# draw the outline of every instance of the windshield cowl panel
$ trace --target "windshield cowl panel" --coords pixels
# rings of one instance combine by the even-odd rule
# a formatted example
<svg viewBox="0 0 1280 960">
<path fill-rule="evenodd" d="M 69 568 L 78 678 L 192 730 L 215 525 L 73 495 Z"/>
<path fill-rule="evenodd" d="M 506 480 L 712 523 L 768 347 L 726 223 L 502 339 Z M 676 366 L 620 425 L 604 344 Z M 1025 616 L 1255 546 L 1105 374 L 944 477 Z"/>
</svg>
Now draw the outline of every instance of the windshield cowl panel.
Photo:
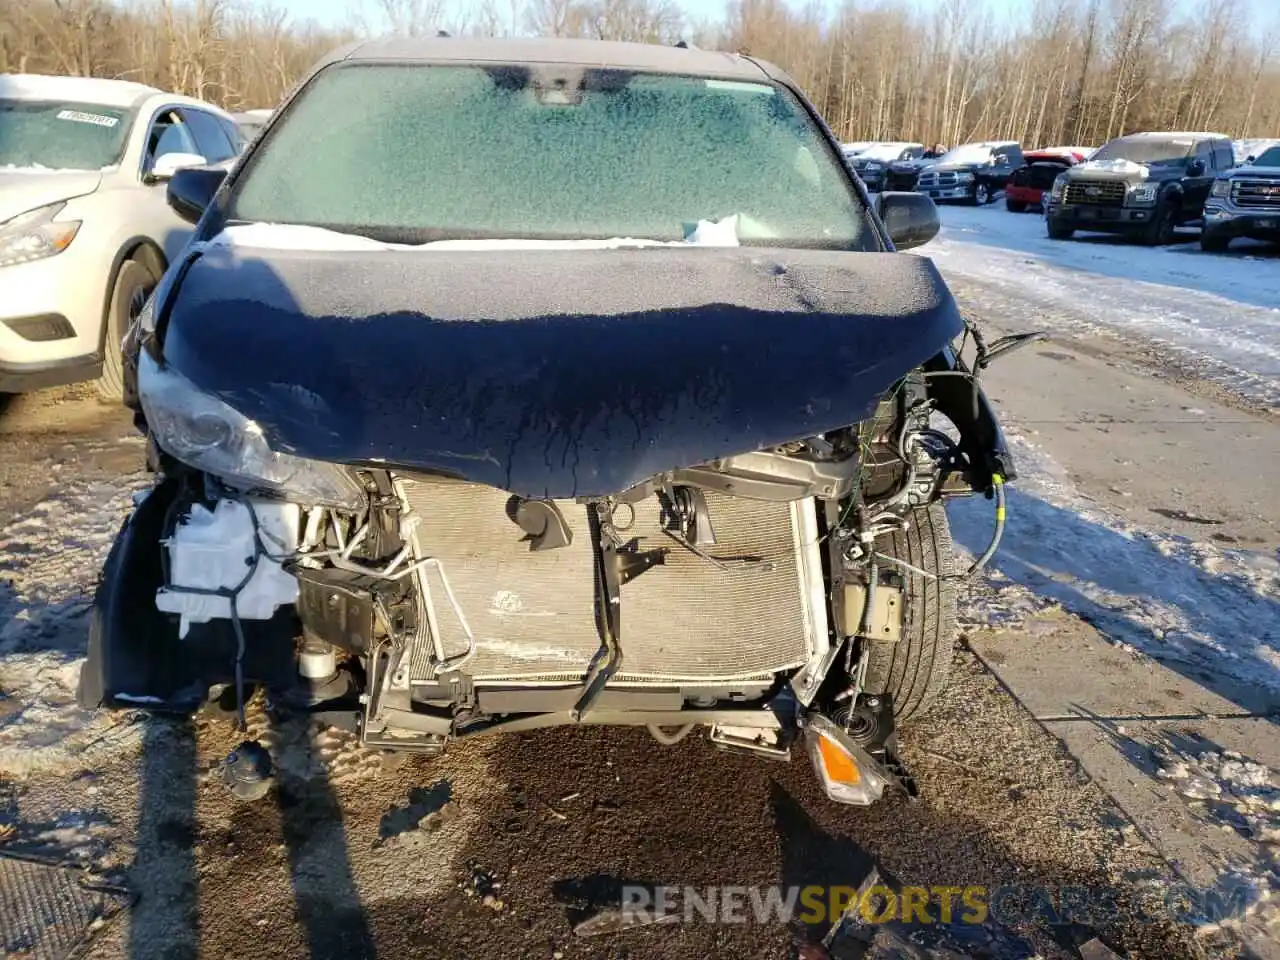
<svg viewBox="0 0 1280 960">
<path fill-rule="evenodd" d="M 311 225 L 392 242 L 419 243 L 445 240 L 560 240 L 626 238 L 665 242 L 686 242 L 702 223 L 731 225 L 727 243 L 857 250 L 879 250 L 877 238 L 850 175 L 823 133 L 792 93 L 781 85 L 578 67 L 555 67 L 345 63 L 326 68 L 293 100 L 247 162 L 232 189 L 226 221 Z M 297 159 L 306 156 L 305 177 Z"/>
<path fill-rule="evenodd" d="M 66 171 L 95 172 L 114 165 L 120 161 L 132 119 L 131 111 L 118 107 L 93 104 L 26 99 L 0 99 L 0 171 L 49 173 Z"/>
</svg>

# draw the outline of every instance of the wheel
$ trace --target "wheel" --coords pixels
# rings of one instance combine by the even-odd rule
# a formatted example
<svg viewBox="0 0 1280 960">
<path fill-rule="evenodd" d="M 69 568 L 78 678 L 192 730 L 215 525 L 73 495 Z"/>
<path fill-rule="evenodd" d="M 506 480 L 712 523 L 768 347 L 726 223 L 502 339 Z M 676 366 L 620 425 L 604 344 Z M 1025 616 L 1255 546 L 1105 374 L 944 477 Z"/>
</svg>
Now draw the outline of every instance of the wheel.
<svg viewBox="0 0 1280 960">
<path fill-rule="evenodd" d="M 977 206 L 985 206 L 990 202 L 991 198 L 990 189 L 986 184 L 979 183 L 975 186 L 974 201 Z"/>
<path fill-rule="evenodd" d="M 1143 233 L 1142 239 L 1148 245 L 1157 246 L 1172 243 L 1175 238 L 1176 212 L 1173 203 L 1165 202 L 1158 207 L 1154 218 Z"/>
<path fill-rule="evenodd" d="M 146 265 L 137 260 L 127 259 L 122 263 L 116 276 L 104 321 L 106 327 L 104 340 L 102 373 L 97 383 L 99 392 L 104 400 L 119 402 L 123 394 L 123 367 L 121 353 L 121 341 L 133 320 L 139 315 L 147 299 L 159 280 Z"/>
<path fill-rule="evenodd" d="M 1230 244 L 1231 238 L 1220 233 L 1211 232 L 1207 229 L 1202 229 L 1200 240 L 1200 245 L 1202 250 L 1208 252 L 1224 252 L 1228 250 Z"/>
<path fill-rule="evenodd" d="M 892 694 L 895 718 L 899 724 L 924 715 L 946 685 L 951 668 L 956 632 L 957 602 L 954 581 L 925 577 L 904 567 L 897 569 L 904 577 L 905 606 L 901 636 L 896 642 L 871 642 L 864 688 L 868 694 Z M 953 545 L 943 504 L 937 503 L 911 511 L 908 530 L 894 533 L 883 552 L 939 578 L 952 574 L 953 565 Z"/>
<path fill-rule="evenodd" d="M 1021 213 L 1026 211 L 1028 204 L 1024 201 L 1019 201 L 1006 198 L 1006 207 L 1008 211 L 1016 213 Z"/>
<path fill-rule="evenodd" d="M 1075 232 L 1073 228 L 1061 226 L 1055 223 L 1052 219 L 1046 218 L 1047 234 L 1049 238 L 1057 240 L 1068 240 L 1072 238 Z"/>
</svg>

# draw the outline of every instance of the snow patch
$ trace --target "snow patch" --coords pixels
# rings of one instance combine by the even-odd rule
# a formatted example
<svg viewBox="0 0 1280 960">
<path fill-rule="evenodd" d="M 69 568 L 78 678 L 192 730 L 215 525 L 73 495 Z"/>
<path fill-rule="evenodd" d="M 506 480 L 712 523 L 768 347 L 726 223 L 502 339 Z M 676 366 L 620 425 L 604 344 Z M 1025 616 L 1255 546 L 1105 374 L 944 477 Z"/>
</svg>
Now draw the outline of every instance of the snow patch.
<svg viewBox="0 0 1280 960">
<path fill-rule="evenodd" d="M 226 247 L 325 252 L 368 252 L 392 250 L 473 250 L 477 251 L 519 249 L 613 249 L 639 247 L 737 246 L 740 233 L 750 236 L 760 233 L 744 218 L 735 215 L 716 221 L 704 219 L 689 224 L 683 241 L 664 241 L 625 237 L 573 240 L 496 239 L 460 239 L 433 241 L 421 244 L 384 243 L 367 237 L 306 225 L 267 223 L 238 224 L 226 228 L 210 240 L 198 244 L 197 248 Z"/>
<path fill-rule="evenodd" d="M 1040 447 L 1009 426 L 1009 439 L 1019 470 L 1018 482 L 1009 489 L 1008 528 L 985 581 L 974 585 L 961 617 L 972 628 L 1020 625 L 1056 604 L 1094 624 L 1122 649 L 1229 678 L 1280 695 L 1280 565 L 1274 557 L 1248 551 L 1232 550 L 1142 528 L 1116 517 L 1079 495 L 1066 472 Z M 951 503 L 948 511 L 958 546 L 976 555 L 989 541 L 992 519 L 985 499 Z"/>
<path fill-rule="evenodd" d="M 15 775 L 62 769 L 71 764 L 83 764 L 83 753 L 116 745 L 119 738 L 111 729 L 124 722 L 121 716 L 81 710 L 75 702 L 75 691 L 86 648 L 87 618 L 97 577 L 122 521 L 132 508 L 132 494 L 150 481 L 148 475 L 137 472 L 110 483 L 65 483 L 57 495 L 40 502 L 0 530 L 0 772 Z"/>
<path fill-rule="evenodd" d="M 1028 325 L 1050 326 L 1072 334 L 1093 334 L 1106 330 L 1153 343 L 1184 357 L 1205 377 L 1266 405 L 1280 407 L 1280 288 L 1270 267 L 1280 265 L 1239 256 L 1207 256 L 1192 244 L 1152 249 L 1084 234 L 1075 242 L 1048 240 L 1042 218 L 988 209 L 946 207 L 940 211 L 944 226 L 938 238 L 921 249 L 959 289 L 973 282 L 993 309 L 1007 316 L 1029 316 Z M 1231 249 L 1246 252 L 1248 241 L 1240 241 Z"/>
<path fill-rule="evenodd" d="M 1123 158 L 1114 158 L 1101 160 L 1088 160 L 1078 165 L 1077 169 L 1118 174 L 1126 176 L 1135 176 L 1144 179 L 1149 177 L 1149 168 L 1145 165 Z"/>
</svg>

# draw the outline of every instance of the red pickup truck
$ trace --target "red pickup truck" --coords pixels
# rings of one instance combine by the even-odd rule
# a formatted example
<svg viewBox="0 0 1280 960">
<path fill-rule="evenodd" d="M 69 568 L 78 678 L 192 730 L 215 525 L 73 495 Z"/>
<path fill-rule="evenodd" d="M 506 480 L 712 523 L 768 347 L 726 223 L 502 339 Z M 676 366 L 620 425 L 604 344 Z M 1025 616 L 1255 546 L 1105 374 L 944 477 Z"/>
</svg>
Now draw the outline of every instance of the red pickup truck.
<svg viewBox="0 0 1280 960">
<path fill-rule="evenodd" d="M 1012 212 L 1023 212 L 1029 208 L 1041 207 L 1043 195 L 1048 192 L 1057 176 L 1068 168 L 1085 160 L 1092 152 L 1091 148 L 1077 147 L 1053 147 L 1024 153 L 1026 164 L 1015 171 L 1005 185 L 1006 208 Z"/>
</svg>

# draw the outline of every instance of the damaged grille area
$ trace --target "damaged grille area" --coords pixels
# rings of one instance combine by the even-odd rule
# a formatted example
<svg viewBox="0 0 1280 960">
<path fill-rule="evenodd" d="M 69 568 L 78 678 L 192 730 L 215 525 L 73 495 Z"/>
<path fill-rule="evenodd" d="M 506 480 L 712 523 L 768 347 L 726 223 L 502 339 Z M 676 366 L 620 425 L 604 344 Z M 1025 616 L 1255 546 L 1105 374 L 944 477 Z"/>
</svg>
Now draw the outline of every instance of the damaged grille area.
<svg viewBox="0 0 1280 960">
<path fill-rule="evenodd" d="M 621 504 L 613 518 L 626 555 L 663 551 L 660 562 L 634 575 L 621 586 L 621 645 L 624 660 L 615 683 L 721 682 L 763 678 L 804 664 L 812 654 L 818 629 L 802 554 L 803 544 L 816 551 L 812 504 L 762 502 L 707 492 L 706 500 L 717 543 L 698 548 L 721 563 L 699 555 L 664 533 L 662 502 L 652 495 L 631 508 Z M 512 517 L 516 500 L 508 493 L 485 485 L 401 477 L 405 496 L 417 520 L 413 544 L 416 556 L 436 558 L 440 568 L 424 567 L 420 581 L 431 596 L 445 654 L 450 658 L 466 652 L 468 628 L 475 639 L 476 654 L 459 668 L 477 682 L 581 680 L 600 647 L 598 576 L 588 505 L 568 500 L 555 501 L 573 540 L 565 546 L 535 552 Z M 421 643 L 410 667 L 414 681 L 428 678 L 430 646 Z M 440 569 L 457 604 L 447 600 Z"/>
</svg>

